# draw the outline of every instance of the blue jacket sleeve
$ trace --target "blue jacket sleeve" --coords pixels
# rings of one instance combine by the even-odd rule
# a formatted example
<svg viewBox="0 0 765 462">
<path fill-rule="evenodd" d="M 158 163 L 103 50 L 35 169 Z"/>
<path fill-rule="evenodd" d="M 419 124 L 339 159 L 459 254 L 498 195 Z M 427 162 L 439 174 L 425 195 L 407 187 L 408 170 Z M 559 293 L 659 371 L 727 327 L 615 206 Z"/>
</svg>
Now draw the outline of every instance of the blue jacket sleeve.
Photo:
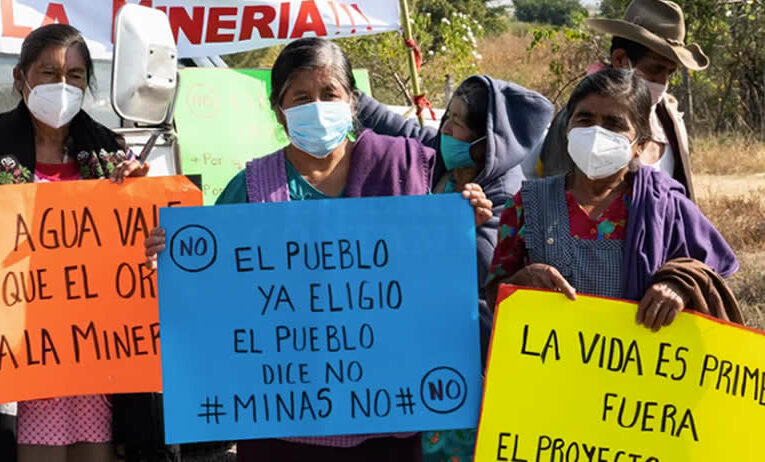
<svg viewBox="0 0 765 462">
<path fill-rule="evenodd" d="M 360 92 L 359 91 L 357 102 L 357 112 L 356 117 L 363 127 L 371 129 L 376 133 L 391 136 L 398 136 L 417 139 L 426 146 L 435 149 L 437 148 L 439 134 L 438 131 L 431 127 L 422 127 L 415 120 L 407 119 L 390 111 L 382 104 L 373 98 Z"/>
</svg>

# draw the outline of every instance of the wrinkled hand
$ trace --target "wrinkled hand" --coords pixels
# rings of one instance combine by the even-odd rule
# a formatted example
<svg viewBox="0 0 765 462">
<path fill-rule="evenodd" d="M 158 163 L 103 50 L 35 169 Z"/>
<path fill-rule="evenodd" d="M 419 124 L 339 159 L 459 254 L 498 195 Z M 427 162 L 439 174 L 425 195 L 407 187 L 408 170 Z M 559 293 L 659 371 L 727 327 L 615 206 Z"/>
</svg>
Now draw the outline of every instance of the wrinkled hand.
<svg viewBox="0 0 765 462">
<path fill-rule="evenodd" d="M 669 326 L 675 319 L 680 312 L 684 310 L 688 302 L 687 298 L 681 289 L 674 284 L 667 282 L 663 282 L 654 284 L 648 289 L 639 304 L 636 321 L 655 332 L 664 326 Z"/>
<path fill-rule="evenodd" d="M 145 253 L 147 260 L 147 264 L 150 269 L 156 269 L 157 255 L 165 249 L 165 232 L 163 228 L 158 227 L 151 230 L 149 237 L 144 241 Z"/>
<path fill-rule="evenodd" d="M 561 275 L 557 269 L 549 265 L 539 263 L 535 263 L 527 266 L 510 277 L 508 281 L 513 284 L 557 291 L 562 293 L 568 298 L 572 300 L 576 300 L 576 289 L 568 283 L 568 281 Z"/>
<path fill-rule="evenodd" d="M 141 177 L 146 176 L 149 170 L 149 164 L 145 162 L 142 164 L 137 160 L 133 159 L 128 161 L 123 161 L 118 164 L 110 176 L 110 181 L 117 183 L 122 183 L 125 177 Z"/>
<path fill-rule="evenodd" d="M 492 202 L 488 200 L 480 185 L 473 183 L 469 183 L 464 186 L 462 193 L 464 198 L 469 200 L 471 205 L 474 209 L 475 221 L 475 226 L 480 226 L 488 222 L 493 216 L 492 206 L 493 206 Z"/>
</svg>

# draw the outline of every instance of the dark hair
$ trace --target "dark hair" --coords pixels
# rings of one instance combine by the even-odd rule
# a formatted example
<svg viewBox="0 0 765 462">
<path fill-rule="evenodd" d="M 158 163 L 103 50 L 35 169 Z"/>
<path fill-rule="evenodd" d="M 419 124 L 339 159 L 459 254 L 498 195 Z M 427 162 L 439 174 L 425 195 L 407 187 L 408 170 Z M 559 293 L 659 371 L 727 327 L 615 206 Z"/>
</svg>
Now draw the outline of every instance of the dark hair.
<svg viewBox="0 0 765 462">
<path fill-rule="evenodd" d="M 88 48 L 84 38 L 76 28 L 66 24 L 51 24 L 36 29 L 29 34 L 22 44 L 21 50 L 18 62 L 16 67 L 23 71 L 25 75 L 31 66 L 39 57 L 45 49 L 51 46 L 58 46 L 66 48 L 73 46 L 77 48 L 85 61 L 87 74 L 87 85 L 92 91 L 95 84 L 93 62 Z"/>
<path fill-rule="evenodd" d="M 634 66 L 651 51 L 643 45 L 625 38 L 614 36 L 612 39 L 612 43 L 610 52 L 612 56 L 617 49 L 623 49 Z"/>
<path fill-rule="evenodd" d="M 304 38 L 295 41 L 286 46 L 279 55 L 272 69 L 270 103 L 274 111 L 280 104 L 284 93 L 289 86 L 292 78 L 296 71 L 308 69 L 327 68 L 331 69 L 333 75 L 343 87 L 353 100 L 356 87 L 356 82 L 352 72 L 351 63 L 340 47 L 333 42 L 319 38 Z"/>
<path fill-rule="evenodd" d="M 601 71 L 588 76 L 575 88 L 566 106 L 568 117 L 567 124 L 571 120 L 577 106 L 583 99 L 592 94 L 596 94 L 605 97 L 618 99 L 622 101 L 627 109 L 627 115 L 636 130 L 638 141 L 645 141 L 651 137 L 650 118 L 652 103 L 650 91 L 642 78 L 638 77 L 634 71 L 610 68 Z"/>
<path fill-rule="evenodd" d="M 452 98 L 460 98 L 465 104 L 467 108 L 467 119 L 466 121 L 468 128 L 480 137 L 486 135 L 487 129 L 487 113 L 489 102 L 489 92 L 486 84 L 477 77 L 470 77 L 461 83 L 455 92 Z"/>
</svg>

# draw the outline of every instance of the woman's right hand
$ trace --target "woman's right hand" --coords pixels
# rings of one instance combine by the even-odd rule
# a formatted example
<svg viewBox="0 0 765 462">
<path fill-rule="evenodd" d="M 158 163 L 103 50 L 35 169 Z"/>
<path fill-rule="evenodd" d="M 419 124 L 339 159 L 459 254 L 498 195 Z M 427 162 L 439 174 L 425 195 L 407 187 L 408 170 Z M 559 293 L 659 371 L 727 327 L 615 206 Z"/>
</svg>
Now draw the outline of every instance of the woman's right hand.
<svg viewBox="0 0 765 462">
<path fill-rule="evenodd" d="M 165 233 L 164 228 L 158 227 L 153 229 L 152 229 L 144 244 L 145 248 L 145 254 L 147 258 L 147 263 L 150 269 L 156 269 L 157 255 L 165 249 Z"/>
<path fill-rule="evenodd" d="M 508 282 L 512 284 L 530 287 L 557 291 L 562 293 L 568 298 L 572 300 L 576 300 L 576 290 L 560 273 L 557 269 L 549 265 L 537 263 L 526 266 L 510 277 Z"/>
</svg>

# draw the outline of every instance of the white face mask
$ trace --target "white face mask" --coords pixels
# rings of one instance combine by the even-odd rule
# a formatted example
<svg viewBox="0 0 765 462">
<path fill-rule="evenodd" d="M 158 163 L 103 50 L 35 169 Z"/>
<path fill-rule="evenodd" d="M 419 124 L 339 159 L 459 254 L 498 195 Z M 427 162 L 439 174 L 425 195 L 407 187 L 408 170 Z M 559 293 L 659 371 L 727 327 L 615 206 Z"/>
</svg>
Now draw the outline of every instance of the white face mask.
<svg viewBox="0 0 765 462">
<path fill-rule="evenodd" d="M 582 128 L 572 128 L 568 134 L 568 148 L 570 156 L 576 165 L 588 178 L 595 180 L 609 177 L 627 166 L 632 158 L 632 144 L 628 138 L 598 126 L 593 126 Z"/>
<path fill-rule="evenodd" d="M 651 94 L 652 102 L 652 106 L 656 106 L 665 96 L 668 88 L 668 83 L 661 84 L 653 82 L 641 77 L 648 87 Z M 635 70 L 635 68 L 629 60 L 629 66 L 630 70 Z"/>
<path fill-rule="evenodd" d="M 663 99 L 666 93 L 668 86 L 667 84 L 661 84 L 649 81 L 644 79 L 644 81 L 648 87 L 650 91 L 652 99 L 652 105 L 655 106 Z"/>
<path fill-rule="evenodd" d="M 81 109 L 83 97 L 83 92 L 80 88 L 60 82 L 61 83 L 43 84 L 31 88 L 28 83 L 26 84 L 30 91 L 26 103 L 29 110 L 37 120 L 53 128 L 57 129 L 69 123 Z"/>
</svg>

